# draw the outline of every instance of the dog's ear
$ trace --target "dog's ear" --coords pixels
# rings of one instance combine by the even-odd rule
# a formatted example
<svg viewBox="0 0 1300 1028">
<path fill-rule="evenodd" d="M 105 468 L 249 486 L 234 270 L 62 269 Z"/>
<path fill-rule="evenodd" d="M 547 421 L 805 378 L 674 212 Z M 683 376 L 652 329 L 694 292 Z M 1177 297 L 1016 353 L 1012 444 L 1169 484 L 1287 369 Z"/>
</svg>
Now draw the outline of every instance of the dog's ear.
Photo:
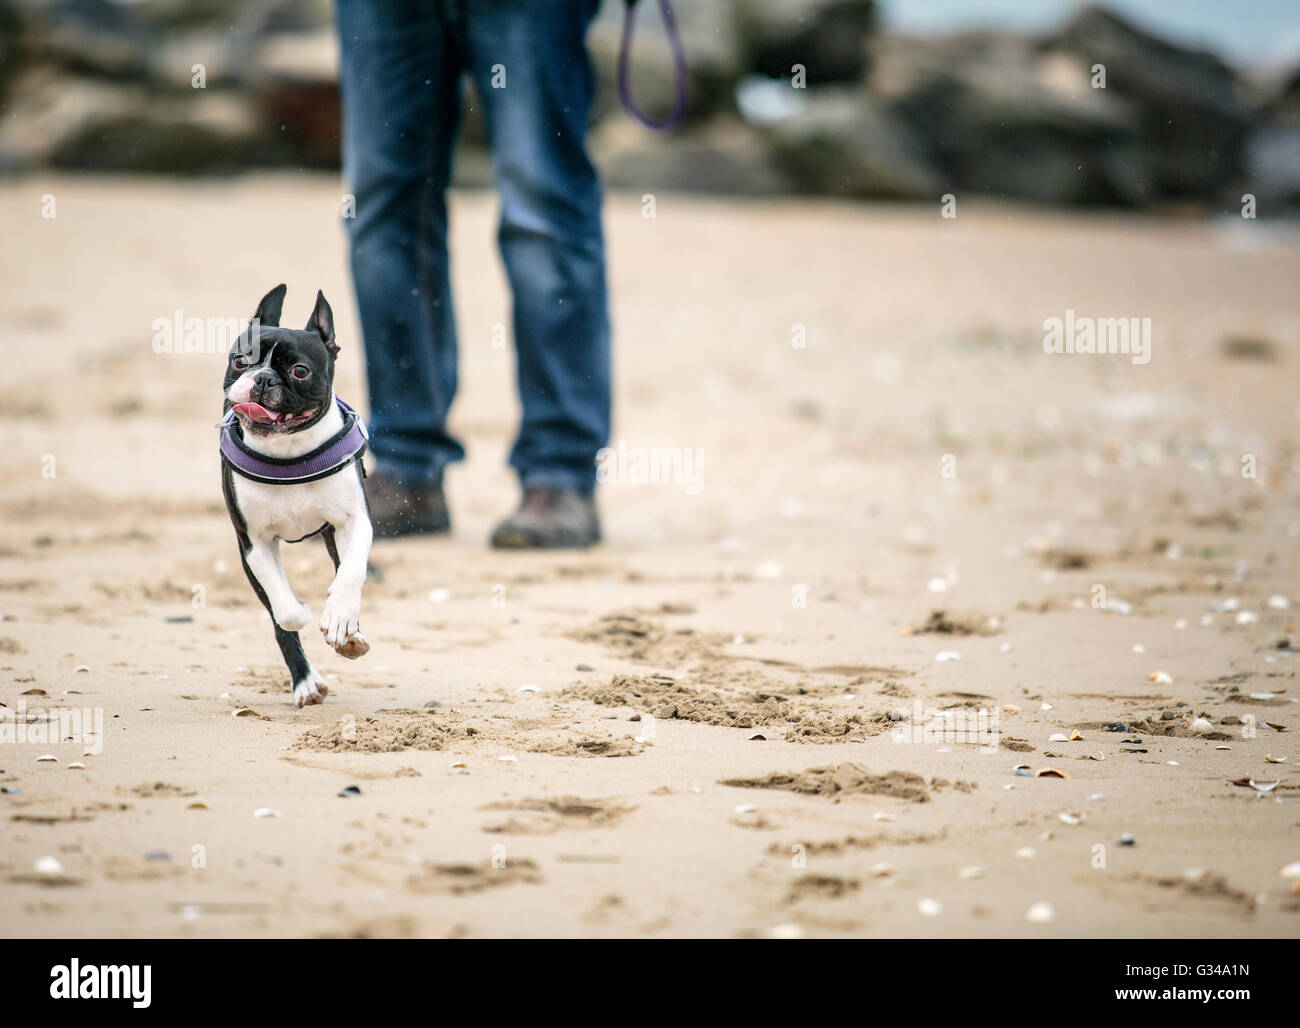
<svg viewBox="0 0 1300 1028">
<path fill-rule="evenodd" d="M 285 284 L 281 283 L 265 295 L 260 302 L 254 317 L 262 327 L 279 327 L 283 303 L 288 289 Z"/>
<path fill-rule="evenodd" d="M 335 342 L 334 320 L 331 307 L 325 298 L 322 291 L 318 291 L 315 308 L 306 326 L 306 331 L 316 331 L 332 356 L 337 356 L 339 349 Z"/>
</svg>

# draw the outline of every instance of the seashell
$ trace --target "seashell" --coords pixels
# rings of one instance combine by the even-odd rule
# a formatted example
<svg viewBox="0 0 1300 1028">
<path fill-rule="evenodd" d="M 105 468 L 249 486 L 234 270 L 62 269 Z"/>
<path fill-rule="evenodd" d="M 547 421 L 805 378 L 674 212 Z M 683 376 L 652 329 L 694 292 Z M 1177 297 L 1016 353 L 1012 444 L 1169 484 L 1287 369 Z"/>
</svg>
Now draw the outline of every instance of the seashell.
<svg viewBox="0 0 1300 1028">
<path fill-rule="evenodd" d="M 639 744 L 645 744 L 648 740 L 648 736 L 638 735 L 633 737 L 634 741 Z"/>
<path fill-rule="evenodd" d="M 942 593 L 947 591 L 949 587 L 949 581 L 945 578 L 936 576 L 931 578 L 927 583 L 927 587 L 928 591 L 936 593 Z"/>
<path fill-rule="evenodd" d="M 1252 611 L 1242 611 L 1237 614 L 1236 619 L 1236 624 L 1243 625 L 1255 623 L 1258 619 L 1258 615 Z"/>
<path fill-rule="evenodd" d="M 1090 753 L 1086 755 L 1086 759 L 1097 761 L 1105 761 L 1105 756 L 1103 751 L 1095 751 L 1097 752 Z"/>
<path fill-rule="evenodd" d="M 1067 779 L 1071 776 L 1061 770 L 1049 767 L 1041 768 L 1035 773 L 1035 777 L 1047 777 Z"/>
<path fill-rule="evenodd" d="M 1014 774 L 1018 776 L 1032 776 L 1032 769 L 1030 765 L 1026 764 L 1018 764 L 1013 770 Z"/>
<path fill-rule="evenodd" d="M 895 816 L 891 813 L 883 812 L 877 812 L 873 814 L 873 820 L 880 822 L 891 822 L 895 820 Z"/>
<path fill-rule="evenodd" d="M 21 693 L 20 695 L 27 696 L 31 695 L 34 696 L 48 696 L 46 690 L 39 688 L 32 688 Z"/>
<path fill-rule="evenodd" d="M 984 874 L 984 868 L 977 866 L 967 866 L 959 869 L 958 876 L 961 879 L 966 880 L 982 878 Z"/>
<path fill-rule="evenodd" d="M 1287 762 L 1287 757 L 1278 757 L 1276 758 L 1270 755 L 1265 755 L 1265 762 L 1278 764 Z"/>
<path fill-rule="evenodd" d="M 1203 717 L 1198 717 L 1189 724 L 1189 730 L 1200 733 L 1212 731 L 1214 727 L 1212 723 L 1207 719 Z"/>
<path fill-rule="evenodd" d="M 468 766 L 467 762 L 463 760 L 457 760 L 449 766 L 454 769 L 461 768 L 467 768 Z"/>
<path fill-rule="evenodd" d="M 68 769 L 85 769 L 86 765 L 80 761 L 76 761 L 68 764 Z"/>
<path fill-rule="evenodd" d="M 498 761 L 503 762 L 517 763 L 518 760 L 517 756 L 506 754 L 508 755 L 502 755 L 498 757 Z"/>
<path fill-rule="evenodd" d="M 205 802 L 200 800 L 194 800 L 188 803 L 187 803 L 184 809 L 189 810 L 208 810 L 209 808 Z"/>
<path fill-rule="evenodd" d="M 918 911 L 922 916 L 933 917 L 939 916 L 942 912 L 943 908 L 941 903 L 931 898 L 920 898 L 917 903 L 917 907 Z"/>
<path fill-rule="evenodd" d="M 1091 794 L 1086 797 L 1087 801 L 1092 802 L 1102 802 L 1105 798 L 1104 794 Z"/>
<path fill-rule="evenodd" d="M 1279 875 L 1283 877 L 1295 879 L 1300 879 L 1300 861 L 1287 864 L 1279 871 Z"/>
<path fill-rule="evenodd" d="M 766 737 L 761 734 L 755 734 L 750 736 L 747 741 L 766 741 Z"/>
<path fill-rule="evenodd" d="M 1051 704 L 1044 702 L 1040 703 L 1040 711 L 1051 711 L 1053 708 Z"/>
<path fill-rule="evenodd" d="M 232 718 L 250 717 L 248 716 L 256 717 L 260 715 L 252 708 L 239 708 L 232 712 Z"/>
<path fill-rule="evenodd" d="M 1015 852 L 1015 857 L 1019 859 L 1035 859 L 1037 855 L 1035 850 L 1031 847 L 1022 847 Z"/>
<path fill-rule="evenodd" d="M 1274 594 L 1267 599 L 1267 606 L 1273 609 L 1287 609 L 1289 606 L 1289 599 L 1285 595 L 1279 594 Z"/>
<path fill-rule="evenodd" d="M 1280 779 L 1271 783 L 1257 783 L 1253 778 L 1249 778 L 1247 784 L 1252 788 L 1261 793 L 1269 793 L 1276 789 L 1280 783 Z"/>
<path fill-rule="evenodd" d="M 1069 741 L 1069 737 L 1062 733 L 1058 732 L 1051 735 L 1048 740 L 1050 742 L 1058 742 Z"/>
<path fill-rule="evenodd" d="M 82 756 L 84 757 L 97 755 L 95 751 L 89 748 L 83 750 Z"/>
<path fill-rule="evenodd" d="M 1231 747 L 1225 744 L 1220 744 L 1215 747 L 1216 750 L 1231 750 Z"/>
<path fill-rule="evenodd" d="M 1077 730 L 1072 730 L 1069 737 L 1069 741 L 1082 741 L 1085 737 Z"/>
<path fill-rule="evenodd" d="M 1170 760 L 1166 762 L 1168 766 L 1180 766 L 1178 761 Z"/>
<path fill-rule="evenodd" d="M 733 807 L 736 814 L 749 814 L 757 811 L 757 806 L 753 804 L 743 804 Z"/>
<path fill-rule="evenodd" d="M 1014 790 L 1015 786 L 1011 783 L 1007 783 L 1003 785 L 1003 791 L 1009 791 Z"/>
<path fill-rule="evenodd" d="M 74 673 L 88 673 L 92 670 L 88 665 L 79 665 L 74 669 Z"/>
<path fill-rule="evenodd" d="M 1166 672 L 1157 670 L 1150 673 L 1147 679 L 1151 682 L 1159 684 L 1172 684 L 1174 678 Z"/>
<path fill-rule="evenodd" d="M 361 795 L 361 791 L 358 785 L 349 785 L 339 790 L 336 796 L 343 798 L 349 798 Z"/>
<path fill-rule="evenodd" d="M 1056 915 L 1054 909 L 1050 903 L 1044 902 L 1038 902 L 1031 906 L 1027 911 L 1025 916 L 1028 921 L 1036 923 L 1048 923 L 1054 920 Z"/>
<path fill-rule="evenodd" d="M 1249 694 L 1252 699 L 1265 701 L 1274 699 L 1277 695 L 1272 692 L 1262 692 L 1258 693 L 1253 693 Z"/>
<path fill-rule="evenodd" d="M 518 690 L 519 693 L 536 693 L 540 691 L 538 686 L 534 684 L 528 684 L 521 686 Z"/>
<path fill-rule="evenodd" d="M 1019 713 L 1021 708 L 1013 704 L 1005 704 L 1000 707 L 1002 712 L 1011 713 Z"/>
<path fill-rule="evenodd" d="M 255 810 L 253 816 L 258 819 L 273 818 L 282 818 L 281 812 L 274 808 L 260 808 Z"/>
<path fill-rule="evenodd" d="M 1008 642 L 1003 642 L 999 647 L 999 652 L 1004 654 L 1013 652 L 1012 644 Z"/>
<path fill-rule="evenodd" d="M 1279 723 L 1266 721 L 1261 721 L 1260 726 L 1270 728 L 1276 731 L 1283 732 L 1287 730 L 1286 726 Z"/>
<path fill-rule="evenodd" d="M 58 758 L 54 755 L 50 754 L 46 754 L 37 757 L 34 762 L 51 762 L 58 763 Z"/>
<path fill-rule="evenodd" d="M 957 651 L 945 650 L 938 653 L 935 657 L 935 662 L 947 662 L 961 660 L 960 655 Z"/>
<path fill-rule="evenodd" d="M 228 700 L 233 699 L 229 691 L 226 691 L 219 695 L 217 699 L 224 700 Z"/>
<path fill-rule="evenodd" d="M 1058 816 L 1060 821 L 1069 825 L 1078 825 L 1082 823 L 1084 819 L 1083 813 L 1069 812 L 1061 812 Z"/>
<path fill-rule="evenodd" d="M 1135 846 L 1138 840 L 1138 837 L 1130 833 L 1124 833 L 1119 840 L 1119 845 L 1125 847 L 1130 847 Z"/>
<path fill-rule="evenodd" d="M 773 926 L 768 932 L 768 937 L 772 939 L 783 939 L 787 940 L 802 939 L 804 936 L 804 930 L 798 924 L 790 923 Z"/>
<path fill-rule="evenodd" d="M 1141 643 L 1132 645 L 1132 652 L 1140 655 L 1145 654 L 1146 650 L 1145 646 Z"/>
<path fill-rule="evenodd" d="M 38 874 L 45 875 L 58 875 L 63 873 L 64 867 L 58 859 L 52 856 L 44 856 L 39 858 L 34 862 L 33 867 L 34 871 Z"/>
<path fill-rule="evenodd" d="M 439 587 L 431 590 L 428 595 L 429 601 L 434 604 L 439 604 L 447 602 L 450 598 L 450 591 L 445 588 Z"/>
<path fill-rule="evenodd" d="M 889 877 L 894 874 L 895 868 L 891 865 L 885 862 L 879 862 L 872 865 L 870 869 L 870 874 L 875 877 Z"/>
</svg>

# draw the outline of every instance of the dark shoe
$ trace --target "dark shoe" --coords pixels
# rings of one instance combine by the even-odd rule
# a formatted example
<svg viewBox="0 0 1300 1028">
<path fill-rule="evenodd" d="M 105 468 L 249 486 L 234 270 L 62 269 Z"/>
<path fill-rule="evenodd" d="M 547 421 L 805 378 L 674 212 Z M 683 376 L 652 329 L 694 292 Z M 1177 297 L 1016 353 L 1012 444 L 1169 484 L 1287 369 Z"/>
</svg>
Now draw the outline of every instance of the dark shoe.
<svg viewBox="0 0 1300 1028">
<path fill-rule="evenodd" d="M 519 509 L 496 528 L 491 538 L 493 548 L 513 549 L 536 548 L 584 548 L 600 541 L 601 534 L 594 496 L 570 490 L 534 486 L 525 488 L 523 501 Z"/>
<path fill-rule="evenodd" d="M 390 538 L 408 535 L 446 533 L 450 531 L 450 518 L 441 484 L 409 488 L 379 470 L 366 476 L 365 486 L 375 538 Z"/>
</svg>

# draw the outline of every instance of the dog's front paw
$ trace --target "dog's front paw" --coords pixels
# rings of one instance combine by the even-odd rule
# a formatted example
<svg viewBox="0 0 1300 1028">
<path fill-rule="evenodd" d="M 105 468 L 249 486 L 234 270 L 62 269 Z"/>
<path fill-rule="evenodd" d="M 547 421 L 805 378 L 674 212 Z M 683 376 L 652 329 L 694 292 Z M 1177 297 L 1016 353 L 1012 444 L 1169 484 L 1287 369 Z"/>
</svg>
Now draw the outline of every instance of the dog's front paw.
<svg viewBox="0 0 1300 1028">
<path fill-rule="evenodd" d="M 309 667 L 307 677 L 293 684 L 293 691 L 295 706 L 300 708 L 307 705 L 322 704 L 329 690 L 322 677 L 313 669 Z"/>
<path fill-rule="evenodd" d="M 275 618 L 277 625 L 282 629 L 289 632 L 296 632 L 310 625 L 312 614 L 310 606 L 305 603 L 299 603 L 296 607 L 280 612 Z"/>
<path fill-rule="evenodd" d="M 360 607 L 359 598 L 355 599 L 331 596 L 325 605 L 320 623 L 320 629 L 327 643 L 341 655 L 354 660 L 369 651 L 369 644 L 359 632 L 359 617 Z"/>
</svg>

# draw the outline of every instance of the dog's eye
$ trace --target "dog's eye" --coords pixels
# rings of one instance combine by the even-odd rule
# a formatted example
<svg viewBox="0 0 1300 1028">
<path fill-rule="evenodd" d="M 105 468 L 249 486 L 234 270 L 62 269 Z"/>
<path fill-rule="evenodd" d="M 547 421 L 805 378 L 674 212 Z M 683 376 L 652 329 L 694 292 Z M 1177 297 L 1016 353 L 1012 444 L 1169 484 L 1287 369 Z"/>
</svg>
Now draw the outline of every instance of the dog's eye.
<svg viewBox="0 0 1300 1028">
<path fill-rule="evenodd" d="M 309 376 L 310 370 L 305 364 L 298 364 L 292 368 L 291 373 L 295 379 L 302 380 Z"/>
<path fill-rule="evenodd" d="M 243 370 L 249 367 L 250 362 L 247 357 L 241 354 L 238 354 L 233 357 L 232 361 L 233 367 L 237 370 Z"/>
</svg>

